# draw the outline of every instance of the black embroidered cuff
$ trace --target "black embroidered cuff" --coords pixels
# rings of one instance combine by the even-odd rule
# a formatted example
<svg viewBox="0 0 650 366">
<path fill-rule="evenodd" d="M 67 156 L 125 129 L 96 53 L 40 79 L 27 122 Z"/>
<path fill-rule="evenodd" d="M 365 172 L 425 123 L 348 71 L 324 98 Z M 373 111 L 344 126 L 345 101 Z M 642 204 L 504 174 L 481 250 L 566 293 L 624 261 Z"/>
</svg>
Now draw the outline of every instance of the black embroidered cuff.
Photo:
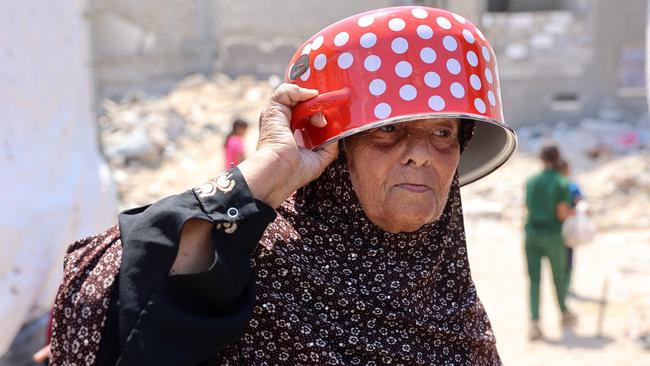
<svg viewBox="0 0 650 366">
<path fill-rule="evenodd" d="M 193 191 L 200 204 L 202 210 L 216 223 L 217 229 L 222 229 L 227 233 L 233 233 L 236 229 L 236 223 L 258 212 L 258 208 L 245 180 L 240 171 L 237 167 L 233 167 L 215 178 L 198 187 L 194 188 Z"/>
</svg>

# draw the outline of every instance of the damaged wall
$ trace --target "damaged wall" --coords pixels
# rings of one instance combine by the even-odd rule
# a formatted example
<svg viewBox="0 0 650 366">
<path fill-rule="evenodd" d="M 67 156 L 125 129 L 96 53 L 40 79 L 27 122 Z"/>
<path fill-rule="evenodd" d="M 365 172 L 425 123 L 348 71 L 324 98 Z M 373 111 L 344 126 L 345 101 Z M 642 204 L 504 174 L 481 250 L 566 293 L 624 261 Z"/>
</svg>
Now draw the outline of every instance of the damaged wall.
<svg viewBox="0 0 650 366">
<path fill-rule="evenodd" d="M 0 92 L 2 128 L 0 134 L 0 179 L 2 183 L 0 221 L 0 328 L 0 355 L 4 354 L 23 323 L 50 312 L 54 296 L 62 277 L 62 260 L 66 247 L 75 240 L 102 230 L 115 221 L 116 198 L 108 167 L 99 152 L 97 131 L 93 112 L 92 72 L 90 66 L 90 34 L 87 21 L 83 16 L 86 6 L 85 0 L 59 0 L 44 2 L 33 0 L 3 2 L 0 6 L 0 43 L 2 51 L 0 55 Z"/>
<path fill-rule="evenodd" d="M 243 74 L 252 74 L 262 78 L 271 75 L 282 75 L 291 56 L 300 43 L 327 24 L 362 11 L 393 5 L 393 0 L 374 0 L 361 3 L 342 0 L 330 0 L 325 7 L 322 1 L 306 0 L 298 4 L 293 1 L 267 1 L 199 0 L 190 2 L 182 0 L 160 1 L 138 1 L 116 0 L 91 0 L 92 6 L 90 13 L 93 26 L 94 63 L 97 82 L 97 92 L 99 96 L 117 98 L 135 90 L 158 94 L 167 92 L 182 77 L 195 73 L 209 74 L 216 70 L 235 76 Z"/>
<path fill-rule="evenodd" d="M 215 22 L 214 1 L 208 0 L 187 1 L 181 0 L 151 1 L 101 0 L 91 0 L 89 15 L 92 26 L 92 41 L 97 94 L 101 96 L 118 97 L 130 92 L 139 90 L 157 93 L 165 92 L 181 78 L 189 74 L 198 72 L 209 73 L 216 53 L 217 46 L 213 29 Z"/>
<path fill-rule="evenodd" d="M 207 75 L 217 71 L 233 76 L 248 74 L 263 78 L 273 75 L 283 75 L 287 62 L 299 44 L 327 24 L 362 11 L 386 6 L 415 5 L 442 7 L 461 13 L 480 26 L 492 42 L 499 61 L 506 118 L 515 126 L 553 121 L 576 122 L 586 117 L 641 118 L 647 113 L 645 99 L 645 0 L 610 1 L 606 0 L 559 0 L 542 6 L 535 0 L 507 1 L 508 12 L 483 13 L 494 3 L 487 0 L 375 0 L 364 2 L 306 0 L 301 2 L 252 0 L 244 2 L 231 0 L 161 1 L 152 6 L 152 1 L 92 0 L 91 16 L 93 27 L 94 60 L 98 96 L 118 98 L 136 90 L 157 94 L 166 93 L 182 77 L 195 73 Z M 538 10 L 524 13 L 518 10 Z"/>
<path fill-rule="evenodd" d="M 529 124 L 565 121 L 573 123 L 589 117 L 595 117 L 616 120 L 635 120 L 647 116 L 644 81 L 646 8 L 646 0 L 631 0 L 623 2 L 600 0 L 587 3 L 577 0 L 563 4 L 572 11 L 515 12 L 509 13 L 487 13 L 483 15 L 483 31 L 491 41 L 498 58 L 506 119 L 514 126 Z"/>
</svg>

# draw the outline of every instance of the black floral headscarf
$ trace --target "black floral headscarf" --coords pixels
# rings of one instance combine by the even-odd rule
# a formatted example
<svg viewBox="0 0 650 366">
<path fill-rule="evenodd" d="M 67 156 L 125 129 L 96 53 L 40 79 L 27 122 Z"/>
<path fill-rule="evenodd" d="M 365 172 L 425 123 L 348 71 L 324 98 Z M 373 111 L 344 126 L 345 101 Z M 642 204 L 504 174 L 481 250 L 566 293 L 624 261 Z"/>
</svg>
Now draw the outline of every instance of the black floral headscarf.
<svg viewBox="0 0 650 366">
<path fill-rule="evenodd" d="M 367 218 L 352 188 L 345 158 L 342 153 L 322 176 L 299 191 L 278 209 L 278 217 L 267 229 L 254 256 L 254 265 L 257 275 L 257 304 L 244 336 L 240 342 L 222 353 L 219 364 L 252 364 L 377 365 L 381 364 L 464 365 L 501 365 L 489 321 L 472 282 L 467 254 L 458 178 L 454 179 L 444 213 L 438 221 L 424 226 L 415 232 L 394 234 L 383 231 Z"/>
</svg>

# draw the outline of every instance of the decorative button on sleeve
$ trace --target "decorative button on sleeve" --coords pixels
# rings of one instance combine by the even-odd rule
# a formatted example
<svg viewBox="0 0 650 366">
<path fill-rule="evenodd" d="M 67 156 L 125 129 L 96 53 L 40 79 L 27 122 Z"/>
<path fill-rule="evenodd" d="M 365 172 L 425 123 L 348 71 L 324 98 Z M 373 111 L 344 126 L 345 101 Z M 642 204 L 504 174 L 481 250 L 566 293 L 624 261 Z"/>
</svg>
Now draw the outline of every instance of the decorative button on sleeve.
<svg viewBox="0 0 650 366">
<path fill-rule="evenodd" d="M 252 195 L 241 173 L 237 167 L 233 167 L 205 183 L 193 189 L 194 194 L 199 202 L 202 209 L 215 223 L 216 229 L 222 229 L 227 233 L 233 233 L 237 228 L 237 222 L 244 220 L 251 215 L 258 212 L 258 208 Z"/>
</svg>

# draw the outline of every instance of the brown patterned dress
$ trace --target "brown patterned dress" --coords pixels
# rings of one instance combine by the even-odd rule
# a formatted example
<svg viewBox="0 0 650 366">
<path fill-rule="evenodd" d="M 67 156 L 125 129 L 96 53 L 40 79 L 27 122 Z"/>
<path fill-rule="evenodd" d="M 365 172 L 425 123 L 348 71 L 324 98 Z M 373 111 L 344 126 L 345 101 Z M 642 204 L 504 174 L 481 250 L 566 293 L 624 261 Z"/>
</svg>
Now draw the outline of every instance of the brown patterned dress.
<svg viewBox="0 0 650 366">
<path fill-rule="evenodd" d="M 227 275 L 218 276 L 198 287 L 196 292 L 149 291 L 144 301 L 130 301 L 138 288 L 156 288 L 139 284 L 156 280 L 165 289 L 169 258 L 156 275 L 137 277 L 118 267 L 123 248 L 125 259 L 143 251 L 126 250 L 141 244 L 132 235 L 140 228 L 132 223 L 139 220 L 148 225 L 163 225 L 139 218 L 120 221 L 121 235 L 115 226 L 102 235 L 77 242 L 70 248 L 65 267 L 66 277 L 56 300 L 52 364 L 102 364 L 97 356 L 103 343 L 121 339 L 111 351 L 118 364 L 223 365 L 235 364 L 252 365 L 501 365 L 488 318 L 476 294 L 468 263 L 459 187 L 457 178 L 452 186 L 446 207 L 441 219 L 412 233 L 390 234 L 374 225 L 365 215 L 352 189 L 345 159 L 340 156 L 322 176 L 299 191 L 277 210 L 277 217 L 263 218 L 254 212 L 234 222 L 214 217 L 214 212 L 226 212 L 235 205 L 227 193 L 207 198 L 195 190 L 196 210 L 216 222 L 229 222 L 230 234 L 222 227 L 215 236 L 217 258 L 228 258 L 218 246 L 226 242 L 239 245 L 244 238 L 257 238 L 253 244 L 248 243 L 253 277 L 239 285 L 227 306 L 215 306 L 218 310 L 183 305 L 168 307 L 167 302 L 177 303 L 206 292 L 218 292 L 234 283 Z M 225 319 L 248 305 L 252 311 L 237 317 L 237 325 L 215 322 L 213 318 Z M 118 332 L 102 331 L 111 322 L 128 325 Z M 172 201 L 168 206 L 143 208 L 136 215 L 152 210 L 174 211 Z M 172 327 L 160 324 L 190 317 L 195 321 Z M 135 315 L 131 323 L 119 304 L 122 300 Z M 235 167 L 230 173 L 237 184 L 246 186 Z M 224 261 L 225 266 L 248 266 L 248 261 Z M 257 290 L 250 299 L 244 295 L 251 286 Z M 111 286 L 119 276 L 119 290 L 112 291 Z M 189 277 L 182 287 L 188 287 L 195 279 Z M 141 259 L 130 259 L 128 263 L 142 263 Z M 196 324 L 210 324 L 205 330 Z M 176 253 L 170 249 L 171 262 Z M 117 315 L 109 316 L 111 307 Z M 156 333 L 177 333 L 169 336 Z M 259 234 L 244 235 L 257 230 Z"/>
</svg>

